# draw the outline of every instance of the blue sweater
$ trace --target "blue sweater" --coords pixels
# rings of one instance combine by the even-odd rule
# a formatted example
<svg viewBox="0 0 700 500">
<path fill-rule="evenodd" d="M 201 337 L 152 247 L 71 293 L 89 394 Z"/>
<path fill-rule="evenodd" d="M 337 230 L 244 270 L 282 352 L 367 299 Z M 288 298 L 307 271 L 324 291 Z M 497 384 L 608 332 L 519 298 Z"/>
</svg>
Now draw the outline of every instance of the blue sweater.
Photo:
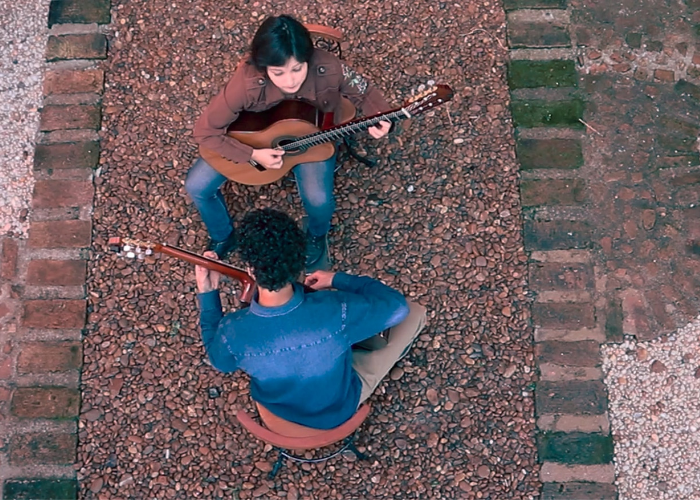
<svg viewBox="0 0 700 500">
<path fill-rule="evenodd" d="M 354 414 L 359 402 L 361 383 L 352 366 L 351 346 L 401 322 L 408 314 L 408 306 L 402 294 L 374 279 L 335 273 L 332 290 L 305 294 L 301 286 L 295 283 L 293 298 L 282 306 L 272 308 L 260 306 L 255 297 L 250 307 L 223 316 L 218 290 L 198 295 L 201 311 L 202 340 L 213 366 L 223 372 L 244 371 L 251 377 L 251 397 L 281 418 L 312 428 L 329 429 L 342 424 Z"/>
</svg>

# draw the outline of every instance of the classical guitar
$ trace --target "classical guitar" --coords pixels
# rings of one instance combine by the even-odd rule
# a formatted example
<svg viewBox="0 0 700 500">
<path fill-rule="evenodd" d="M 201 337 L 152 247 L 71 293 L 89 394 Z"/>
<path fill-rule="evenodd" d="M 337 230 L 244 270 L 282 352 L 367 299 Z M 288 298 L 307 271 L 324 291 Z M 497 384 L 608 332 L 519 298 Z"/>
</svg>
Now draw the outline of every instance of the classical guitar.
<svg viewBox="0 0 700 500">
<path fill-rule="evenodd" d="M 218 272 L 239 282 L 241 286 L 238 297 L 243 308 L 249 306 L 255 293 L 255 280 L 245 271 L 220 261 L 208 258 L 174 246 L 129 238 L 111 237 L 108 241 L 109 248 L 119 255 L 131 259 L 143 260 L 147 256 L 160 253 Z M 390 332 L 388 329 L 355 345 L 354 347 L 366 350 L 377 350 L 387 345 Z M 315 290 L 303 284 L 305 293 L 313 293 Z"/>
<path fill-rule="evenodd" d="M 285 176 L 294 166 L 303 163 L 322 161 L 331 157 L 335 151 L 335 142 L 344 138 L 366 130 L 382 121 L 396 122 L 430 110 L 452 99 L 453 91 L 448 85 L 437 85 L 407 101 L 402 107 L 368 117 L 351 120 L 336 126 L 331 126 L 333 113 L 323 113 L 308 102 L 296 100 L 286 100 L 266 111 L 258 113 L 244 111 L 228 128 L 227 135 L 256 149 L 273 148 L 284 150 L 283 165 L 280 169 L 266 169 L 253 161 L 242 163 L 238 163 L 225 159 L 215 152 L 204 147 L 200 147 L 200 153 L 203 159 L 224 176 L 239 183 L 250 185 L 260 185 L 274 182 Z"/>
<path fill-rule="evenodd" d="M 245 271 L 220 261 L 208 258 L 174 246 L 128 238 L 112 237 L 107 241 L 110 249 L 127 258 L 140 260 L 155 253 L 161 253 L 215 271 L 232 278 L 240 283 L 242 288 L 239 293 L 239 299 L 242 304 L 247 305 L 251 302 L 255 289 L 255 280 Z"/>
</svg>

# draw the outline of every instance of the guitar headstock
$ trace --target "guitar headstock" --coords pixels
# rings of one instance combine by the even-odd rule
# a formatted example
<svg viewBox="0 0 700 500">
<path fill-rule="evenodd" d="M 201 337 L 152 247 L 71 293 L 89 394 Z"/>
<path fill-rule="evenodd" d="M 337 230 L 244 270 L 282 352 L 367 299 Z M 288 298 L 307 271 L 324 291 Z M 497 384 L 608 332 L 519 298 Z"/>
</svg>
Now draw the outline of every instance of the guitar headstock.
<svg viewBox="0 0 700 500">
<path fill-rule="evenodd" d="M 433 86 L 408 100 L 403 107 L 405 110 L 412 114 L 418 114 L 429 110 L 451 100 L 454 94 L 452 90 L 448 85 L 439 84 Z"/>
<path fill-rule="evenodd" d="M 111 250 L 117 253 L 117 255 L 132 259 L 135 258 L 141 260 L 148 256 L 153 254 L 156 244 L 151 242 L 130 238 L 112 237 L 108 239 L 108 244 Z"/>
</svg>

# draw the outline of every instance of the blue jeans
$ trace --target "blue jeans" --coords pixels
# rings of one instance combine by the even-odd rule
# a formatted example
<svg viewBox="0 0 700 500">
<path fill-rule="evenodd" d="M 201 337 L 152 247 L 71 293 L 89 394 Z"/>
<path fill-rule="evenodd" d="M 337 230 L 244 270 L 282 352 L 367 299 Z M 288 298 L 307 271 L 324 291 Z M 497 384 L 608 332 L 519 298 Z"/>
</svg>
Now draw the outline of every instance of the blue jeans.
<svg viewBox="0 0 700 500">
<path fill-rule="evenodd" d="M 300 164 L 293 169 L 302 203 L 308 216 L 308 231 L 315 236 L 323 236 L 329 231 L 332 217 L 335 209 L 335 201 L 333 193 L 336 158 L 335 155 L 325 161 Z M 220 188 L 227 179 L 200 157 L 189 170 L 184 186 L 196 206 L 212 240 L 223 241 L 230 235 L 233 229 L 233 224 L 222 194 Z"/>
</svg>

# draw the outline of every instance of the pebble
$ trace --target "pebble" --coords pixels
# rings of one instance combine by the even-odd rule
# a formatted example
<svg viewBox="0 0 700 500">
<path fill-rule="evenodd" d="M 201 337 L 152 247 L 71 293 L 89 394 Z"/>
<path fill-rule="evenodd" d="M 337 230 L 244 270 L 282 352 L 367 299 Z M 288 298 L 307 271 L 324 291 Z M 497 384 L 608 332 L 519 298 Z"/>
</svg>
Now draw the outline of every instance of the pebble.
<svg viewBox="0 0 700 500">
<path fill-rule="evenodd" d="M 403 376 L 404 372 L 403 368 L 397 366 L 392 369 L 390 373 L 390 378 L 395 381 L 400 379 Z"/>
<path fill-rule="evenodd" d="M 486 465 L 482 465 L 478 467 L 477 472 L 478 476 L 482 478 L 488 478 L 490 474 L 490 468 Z"/>
<path fill-rule="evenodd" d="M 697 396 L 700 391 L 700 368 L 687 362 L 700 352 L 700 317 L 666 338 L 644 342 L 628 340 L 622 343 L 602 346 L 603 366 L 609 398 L 611 428 L 615 441 L 615 463 L 620 500 L 650 499 L 671 500 L 700 498 L 700 477 L 697 466 L 700 461 L 700 401 Z M 663 382 L 659 384 L 659 376 L 664 376 Z"/>
<path fill-rule="evenodd" d="M 360 461 L 350 450 L 320 466 L 287 462 L 274 481 L 268 481 L 261 462 L 273 463 L 276 454 L 239 425 L 235 416 L 243 409 L 256 419 L 248 377 L 239 372 L 224 375 L 208 365 L 201 341 L 191 265 L 164 256 L 149 262 L 127 263 L 106 250 L 109 233 L 156 238 L 198 252 L 207 244 L 207 233 L 182 184 L 198 152 L 190 132 L 201 111 L 232 74 L 261 17 L 280 10 L 273 1 L 253 0 L 223 12 L 213 0 L 192 3 L 135 1 L 113 3 L 109 58 L 100 64 L 106 72 L 100 177 L 96 177 L 89 273 L 90 295 L 82 381 L 84 404 L 103 411 L 104 417 L 94 424 L 81 417 L 78 443 L 80 498 L 91 498 L 90 481 L 102 476 L 104 498 L 241 498 L 297 498 L 301 499 L 458 498 L 536 498 L 540 490 L 532 394 L 526 391 L 537 379 L 529 317 L 523 314 L 530 302 L 526 253 L 522 245 L 522 214 L 505 69 L 505 14 L 500 3 L 471 0 L 458 8 L 434 4 L 430 16 L 408 3 L 336 3 L 308 2 L 295 5 L 295 14 L 304 20 L 339 26 L 345 35 L 347 61 L 362 61 L 360 70 L 393 104 L 406 101 L 414 88 L 430 79 L 454 87 L 454 102 L 412 119 L 412 123 L 381 142 L 358 134 L 358 144 L 380 163 L 370 169 L 349 158 L 341 164 L 334 180 L 337 205 L 329 240 L 334 269 L 373 276 L 427 307 L 430 315 L 426 332 L 370 398 L 372 412 L 357 434 L 357 446 L 374 460 Z M 273 206 L 299 219 L 303 212 L 292 174 L 277 183 L 256 187 L 225 183 L 222 190 L 230 211 L 238 217 L 253 207 Z M 221 295 L 226 310 L 238 308 L 235 283 L 223 282 Z M 115 447 L 115 436 L 141 436 L 144 442 Z M 489 31 L 464 42 L 464 27 Z M 110 380 L 121 377 L 123 385 L 111 397 Z M 488 454 L 488 479 L 476 474 Z M 134 481 L 119 488 L 119 477 L 133 474 Z M 116 466 L 109 473 L 104 465 L 113 453 Z M 517 366 L 509 380 L 502 373 L 510 365 Z M 220 397 L 209 398 L 209 388 L 217 388 Z M 402 69 L 414 66 L 415 76 L 407 76 Z M 306 452 L 316 458 L 325 450 Z M 156 450 L 145 456 L 146 445 Z"/>
<path fill-rule="evenodd" d="M 28 217 L 34 184 L 33 167 L 35 140 L 39 126 L 39 109 L 42 103 L 42 75 L 45 67 L 44 56 L 48 36 L 46 27 L 49 4 L 49 0 L 42 0 L 35 2 L 22 2 L 0 1 L 0 16 L 2 27 L 0 31 L 0 44 L 4 53 L 0 60 L 0 123 L 4 124 L 0 138 L 0 205 L 0 236 L 26 237 L 29 229 Z"/>
</svg>

